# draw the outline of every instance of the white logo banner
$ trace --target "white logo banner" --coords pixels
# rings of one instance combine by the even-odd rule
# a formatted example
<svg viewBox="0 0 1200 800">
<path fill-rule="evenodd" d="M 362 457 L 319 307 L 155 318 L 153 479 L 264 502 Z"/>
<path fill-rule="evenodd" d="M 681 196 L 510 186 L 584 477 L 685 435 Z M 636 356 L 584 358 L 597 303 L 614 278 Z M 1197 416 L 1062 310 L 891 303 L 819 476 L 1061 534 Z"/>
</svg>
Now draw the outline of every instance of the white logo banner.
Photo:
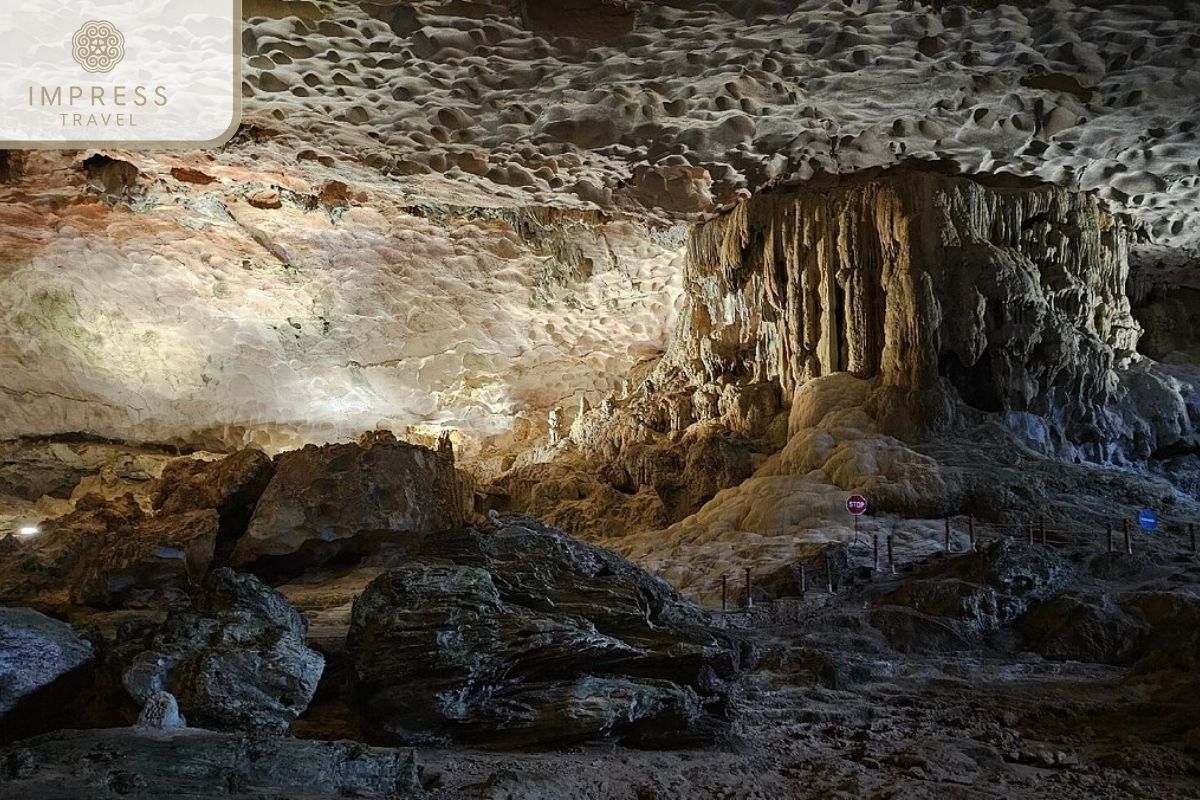
<svg viewBox="0 0 1200 800">
<path fill-rule="evenodd" d="M 228 140 L 236 130 L 240 116 L 241 0 L 4 0 L 0 5 L 0 148 L 79 148 L 97 145 L 156 148 L 216 146 Z"/>
</svg>

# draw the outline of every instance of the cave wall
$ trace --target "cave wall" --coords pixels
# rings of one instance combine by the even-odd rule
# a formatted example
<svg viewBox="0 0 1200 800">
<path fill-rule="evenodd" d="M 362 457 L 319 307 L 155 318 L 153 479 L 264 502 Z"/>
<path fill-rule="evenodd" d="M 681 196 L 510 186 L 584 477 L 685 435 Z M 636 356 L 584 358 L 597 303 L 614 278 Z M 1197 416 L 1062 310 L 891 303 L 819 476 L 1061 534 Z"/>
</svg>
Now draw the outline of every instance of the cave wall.
<svg viewBox="0 0 1200 800">
<path fill-rule="evenodd" d="M 666 347 L 682 270 L 681 234 L 590 211 L 471 204 L 481 198 L 458 195 L 456 203 L 412 202 L 401 185 L 359 166 L 314 172 L 294 169 L 282 155 L 231 167 L 194 155 L 113 154 L 99 171 L 95 154 L 30 154 L 21 174 L 0 189 L 0 438 L 78 433 L 118 440 L 181 443 L 216 449 L 251 444 L 272 450 L 353 437 L 376 426 L 433 437 L 444 429 L 455 430 L 461 453 L 471 455 L 482 440 L 527 425 L 544 425 L 547 408 L 581 393 L 602 393 L 639 360 Z M 122 180 L 111 182 L 112 164 L 122 165 Z"/>
</svg>

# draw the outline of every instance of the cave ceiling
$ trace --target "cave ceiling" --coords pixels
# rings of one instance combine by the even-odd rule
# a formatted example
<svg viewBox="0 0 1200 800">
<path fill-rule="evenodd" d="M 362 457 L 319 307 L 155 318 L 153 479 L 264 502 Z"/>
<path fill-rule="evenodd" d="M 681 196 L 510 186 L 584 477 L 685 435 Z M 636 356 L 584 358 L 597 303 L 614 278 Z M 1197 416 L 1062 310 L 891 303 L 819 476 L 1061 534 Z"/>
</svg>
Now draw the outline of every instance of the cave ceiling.
<svg viewBox="0 0 1200 800">
<path fill-rule="evenodd" d="M 357 2 L 326 0 L 244 0 L 243 126 L 229 145 L 207 152 L 8 153 L 0 166 L 0 437 L 68 433 L 223 447 L 250 444 L 277 449 L 381 427 L 431 434 L 450 428 L 474 446 L 490 437 L 523 437 L 544 426 L 547 410 L 618 390 L 622 376 L 666 351 L 682 300 L 686 240 L 690 228 L 765 190 L 881 167 L 927 162 L 943 171 L 1043 182 L 1096 195 L 1124 217 L 1145 261 L 1181 268 L 1200 242 L 1197 122 L 1200 26 L 1190 3 L 948 3 L 937 13 L 924 4 L 867 1 L 654 3 L 575 0 L 557 14 L 544 2 Z"/>
</svg>

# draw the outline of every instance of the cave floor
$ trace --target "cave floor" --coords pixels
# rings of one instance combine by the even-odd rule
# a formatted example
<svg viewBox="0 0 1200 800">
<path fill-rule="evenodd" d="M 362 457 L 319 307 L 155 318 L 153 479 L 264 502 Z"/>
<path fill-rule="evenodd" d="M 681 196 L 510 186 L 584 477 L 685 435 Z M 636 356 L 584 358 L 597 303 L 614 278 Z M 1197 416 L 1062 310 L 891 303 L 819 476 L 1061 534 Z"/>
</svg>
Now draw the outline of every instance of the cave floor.
<svg viewBox="0 0 1200 800">
<path fill-rule="evenodd" d="M 682 752 L 644 752 L 600 746 L 531 754 L 425 749 L 417 751 L 423 781 L 432 798 L 509 798 L 527 800 L 567 798 L 705 799 L 848 798 L 995 798 L 1200 797 L 1200 768 L 1179 746 L 1186 732 L 1195 726 L 1194 706 L 1155 702 L 1146 692 L 1123 684 L 1124 671 L 1107 667 L 983 656 L 881 660 L 847 651 L 845 667 L 871 675 L 864 683 L 835 690 L 802 664 L 806 637 L 798 627 L 759 632 L 778 664 L 745 687 L 734 742 L 725 749 Z"/>
</svg>

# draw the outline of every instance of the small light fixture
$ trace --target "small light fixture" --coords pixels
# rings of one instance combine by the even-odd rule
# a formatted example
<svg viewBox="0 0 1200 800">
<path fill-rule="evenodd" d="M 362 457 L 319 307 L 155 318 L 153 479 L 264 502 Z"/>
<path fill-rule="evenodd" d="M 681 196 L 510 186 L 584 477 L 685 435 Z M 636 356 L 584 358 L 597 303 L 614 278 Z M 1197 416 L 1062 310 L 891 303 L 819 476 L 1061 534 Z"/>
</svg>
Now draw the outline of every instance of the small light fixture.
<svg viewBox="0 0 1200 800">
<path fill-rule="evenodd" d="M 34 525 L 28 525 L 20 528 L 19 533 L 24 536 L 31 536 L 35 535 L 39 533 L 39 528 Z"/>
</svg>

